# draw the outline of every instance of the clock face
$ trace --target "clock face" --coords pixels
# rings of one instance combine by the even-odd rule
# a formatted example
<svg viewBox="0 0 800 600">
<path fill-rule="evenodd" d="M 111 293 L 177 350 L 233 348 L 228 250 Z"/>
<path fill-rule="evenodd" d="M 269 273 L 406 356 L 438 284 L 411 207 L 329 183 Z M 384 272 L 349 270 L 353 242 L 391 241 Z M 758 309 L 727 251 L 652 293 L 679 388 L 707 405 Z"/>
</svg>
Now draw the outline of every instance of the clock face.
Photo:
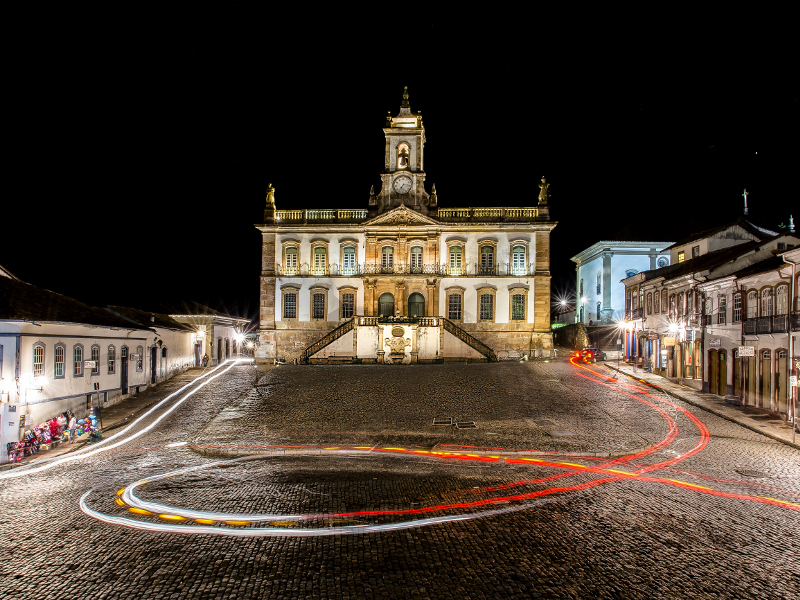
<svg viewBox="0 0 800 600">
<path fill-rule="evenodd" d="M 411 189 L 412 185 L 412 181 L 409 177 L 402 176 L 395 179 L 394 184 L 394 190 L 399 194 L 405 194 Z"/>
</svg>

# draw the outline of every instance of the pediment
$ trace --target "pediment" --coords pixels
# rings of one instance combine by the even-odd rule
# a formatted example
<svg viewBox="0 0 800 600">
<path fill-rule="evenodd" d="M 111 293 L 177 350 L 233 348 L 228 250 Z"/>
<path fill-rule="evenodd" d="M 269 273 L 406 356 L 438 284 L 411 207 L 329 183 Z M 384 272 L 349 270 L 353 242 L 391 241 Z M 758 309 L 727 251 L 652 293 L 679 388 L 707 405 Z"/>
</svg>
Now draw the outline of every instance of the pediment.
<svg viewBox="0 0 800 600">
<path fill-rule="evenodd" d="M 441 225 L 438 221 L 426 216 L 403 205 L 402 205 L 363 223 L 364 226 L 387 225 Z"/>
</svg>

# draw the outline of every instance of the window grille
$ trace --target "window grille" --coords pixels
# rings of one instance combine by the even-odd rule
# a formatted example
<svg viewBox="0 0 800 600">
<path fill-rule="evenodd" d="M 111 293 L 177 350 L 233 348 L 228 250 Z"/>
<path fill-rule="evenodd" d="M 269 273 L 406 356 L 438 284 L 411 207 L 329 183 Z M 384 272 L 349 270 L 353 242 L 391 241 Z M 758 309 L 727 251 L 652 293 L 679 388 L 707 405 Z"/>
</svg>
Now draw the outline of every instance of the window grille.
<svg viewBox="0 0 800 600">
<path fill-rule="evenodd" d="M 34 346 L 33 365 L 33 377 L 41 377 L 44 373 L 44 347 L 40 345 Z"/>
<path fill-rule="evenodd" d="M 677 296 L 677 317 L 680 318 L 683 316 L 684 306 L 684 293 L 680 292 Z"/>
<path fill-rule="evenodd" d="M 288 292 L 284 294 L 284 318 L 296 318 L 297 306 L 297 294 L 293 292 Z"/>
<path fill-rule="evenodd" d="M 95 375 L 99 374 L 99 353 L 100 349 L 98 345 L 94 345 L 91 349 L 91 360 L 94 361 L 95 366 L 92 369 L 91 374 Z"/>
<path fill-rule="evenodd" d="M 355 274 L 355 248 L 351 246 L 346 246 L 343 251 L 343 258 L 342 273 L 345 275 L 351 275 Z"/>
<path fill-rule="evenodd" d="M 286 259 L 285 270 L 286 274 L 292 275 L 297 273 L 297 248 L 293 247 L 286 248 Z"/>
<path fill-rule="evenodd" d="M 325 294 L 321 293 L 313 293 L 313 314 L 312 318 L 317 319 L 321 319 L 325 318 Z"/>
<path fill-rule="evenodd" d="M 526 250 L 524 246 L 514 246 L 512 253 L 512 263 L 513 275 L 527 275 L 525 266 L 526 260 Z M 581 296 L 583 293 L 583 280 L 581 280 L 580 289 Z"/>
<path fill-rule="evenodd" d="M 713 301 L 711 298 L 707 298 L 705 302 L 705 314 L 708 315 L 712 315 L 713 313 Z"/>
<path fill-rule="evenodd" d="M 57 345 L 54 349 L 54 377 L 64 377 L 65 349 L 65 347 L 61 345 Z"/>
<path fill-rule="evenodd" d="M 654 294 L 654 311 L 656 314 L 660 312 L 660 294 L 657 290 Z"/>
<path fill-rule="evenodd" d="M 512 320 L 525 320 L 525 294 L 514 294 L 512 297 Z M 583 306 L 580 311 L 583 312 Z"/>
<path fill-rule="evenodd" d="M 652 293 L 648 293 L 647 296 L 647 315 L 651 315 L 653 311 L 653 300 Z"/>
<path fill-rule="evenodd" d="M 77 377 L 82 376 L 83 372 L 83 347 L 79 345 L 75 345 L 73 351 L 73 359 L 74 363 L 73 370 L 73 375 Z"/>
<path fill-rule="evenodd" d="M 491 294 L 481 294 L 480 299 L 480 320 L 493 320 L 493 304 L 494 296 Z"/>
<path fill-rule="evenodd" d="M 451 320 L 460 320 L 462 313 L 462 308 L 461 303 L 462 299 L 460 294 L 450 294 L 448 298 L 448 318 Z"/>
<path fill-rule="evenodd" d="M 113 374 L 115 371 L 115 346 L 108 346 L 108 374 Z"/>
<path fill-rule="evenodd" d="M 350 293 L 344 293 L 342 296 L 342 318 L 347 319 L 352 318 L 354 313 L 354 294 Z"/>
<path fill-rule="evenodd" d="M 676 313 L 676 298 L 675 294 L 671 294 L 669 298 L 669 314 L 671 318 L 674 318 Z"/>
<path fill-rule="evenodd" d="M 677 260 L 678 258 L 678 263 L 681 263 L 685 261 L 685 252 L 679 252 L 678 255 Z"/>
<path fill-rule="evenodd" d="M 661 296 L 661 307 L 662 313 L 663 313 L 667 312 L 668 308 L 667 291 L 666 287 L 665 289 L 662 289 Z"/>
<path fill-rule="evenodd" d="M 137 346 L 137 355 L 138 357 L 136 367 L 137 372 L 141 372 L 143 369 L 143 347 L 141 346 Z"/>
<path fill-rule="evenodd" d="M 717 320 L 718 324 L 726 324 L 727 299 L 727 295 L 721 295 L 718 299 L 718 318 Z"/>
<path fill-rule="evenodd" d="M 698 257 L 700 253 L 700 250 L 699 245 L 697 246 L 693 246 L 692 249 L 692 258 Z"/>
<path fill-rule="evenodd" d="M 490 246 L 483 246 L 481 249 L 481 263 L 480 261 L 481 274 L 493 274 L 494 266 L 494 248 Z"/>
<path fill-rule="evenodd" d="M 742 296 L 739 292 L 733 295 L 733 322 L 741 322 L 742 314 Z"/>
</svg>

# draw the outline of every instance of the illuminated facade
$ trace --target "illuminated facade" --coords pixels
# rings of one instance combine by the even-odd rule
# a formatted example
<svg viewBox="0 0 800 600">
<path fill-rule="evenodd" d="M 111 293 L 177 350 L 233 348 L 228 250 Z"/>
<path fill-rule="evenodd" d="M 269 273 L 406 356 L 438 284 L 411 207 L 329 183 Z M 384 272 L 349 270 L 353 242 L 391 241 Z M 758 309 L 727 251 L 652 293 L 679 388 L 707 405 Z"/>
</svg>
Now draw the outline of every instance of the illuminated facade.
<svg viewBox="0 0 800 600">
<path fill-rule="evenodd" d="M 430 362 L 460 358 L 491 359 L 518 355 L 545 356 L 553 352 L 549 325 L 550 303 L 550 233 L 557 223 L 550 220 L 547 198 L 548 183 L 542 178 L 539 196 L 526 207 L 484 207 L 440 208 L 434 185 L 426 192 L 424 162 L 425 129 L 420 115 L 411 112 L 406 93 L 397 116 L 386 118 L 384 164 L 379 192 L 371 191 L 366 209 L 277 210 L 273 186 L 268 189 L 264 223 L 256 226 L 262 235 L 262 261 L 258 360 L 332 358 L 345 362 L 373 362 L 391 350 L 377 338 L 366 343 L 366 333 L 350 335 L 352 344 L 328 334 L 352 320 L 355 327 L 371 326 L 392 319 L 412 324 L 416 328 L 443 327 L 438 319 L 447 320 L 448 331 L 439 334 L 439 342 L 425 350 L 420 339 L 433 337 L 433 330 L 418 330 L 408 338 L 412 362 Z M 307 349 L 327 336 L 331 340 L 311 355 Z M 448 342 L 450 334 L 460 338 L 462 345 Z M 482 343 L 494 352 L 476 351 Z"/>
</svg>

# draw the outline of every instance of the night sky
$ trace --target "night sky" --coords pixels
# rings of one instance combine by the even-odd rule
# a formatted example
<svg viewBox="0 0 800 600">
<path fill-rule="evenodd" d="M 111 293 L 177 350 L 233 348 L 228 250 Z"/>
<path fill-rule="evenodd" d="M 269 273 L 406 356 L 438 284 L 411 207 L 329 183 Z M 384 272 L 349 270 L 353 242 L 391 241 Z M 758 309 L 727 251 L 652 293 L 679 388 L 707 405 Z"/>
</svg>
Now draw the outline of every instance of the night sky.
<svg viewBox="0 0 800 600">
<path fill-rule="evenodd" d="M 574 288 L 574 266 L 568 258 L 632 222 L 667 238 L 670 220 L 731 220 L 741 213 L 742 190 L 747 187 L 752 218 L 772 228 L 787 222 L 791 210 L 798 222 L 798 63 L 787 16 L 750 14 L 701 17 L 601 13 L 552 17 L 529 13 L 444 19 L 415 9 L 412 20 L 320 17 L 310 24 L 236 6 L 217 5 L 192 12 L 145 14 L 106 14 L 101 28 L 70 13 L 68 32 L 56 21 L 30 27 L 29 43 L 17 53 L 7 89 L 14 99 L 5 163 L 10 186 L 3 197 L 0 263 L 23 280 L 97 305 L 120 304 L 145 308 L 151 300 L 187 298 L 256 318 L 261 239 L 252 225 L 261 221 L 267 183 L 275 184 L 277 208 L 365 208 L 383 165 L 383 127 L 387 111 L 398 112 L 403 86 L 409 87 L 411 108 L 425 117 L 427 185 L 436 183 L 440 206 L 535 206 L 541 176 L 551 182 L 551 214 L 559 223 L 552 236 L 553 292 Z"/>
</svg>

